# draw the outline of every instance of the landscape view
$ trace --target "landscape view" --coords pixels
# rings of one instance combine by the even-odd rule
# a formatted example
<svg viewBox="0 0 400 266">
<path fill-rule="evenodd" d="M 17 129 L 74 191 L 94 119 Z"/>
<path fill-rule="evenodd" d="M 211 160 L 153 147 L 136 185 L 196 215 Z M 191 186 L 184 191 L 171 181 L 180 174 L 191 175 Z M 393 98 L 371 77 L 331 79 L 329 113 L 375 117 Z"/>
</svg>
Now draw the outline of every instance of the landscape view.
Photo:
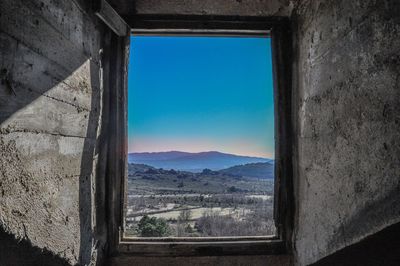
<svg viewBox="0 0 400 266">
<path fill-rule="evenodd" d="M 270 38 L 184 37 L 143 37 L 133 36 L 131 40 L 128 87 L 128 188 L 126 218 L 126 234 L 136 237 L 210 237 L 233 236 L 263 236 L 276 234 L 273 218 L 274 182 L 274 114 Z"/>
</svg>

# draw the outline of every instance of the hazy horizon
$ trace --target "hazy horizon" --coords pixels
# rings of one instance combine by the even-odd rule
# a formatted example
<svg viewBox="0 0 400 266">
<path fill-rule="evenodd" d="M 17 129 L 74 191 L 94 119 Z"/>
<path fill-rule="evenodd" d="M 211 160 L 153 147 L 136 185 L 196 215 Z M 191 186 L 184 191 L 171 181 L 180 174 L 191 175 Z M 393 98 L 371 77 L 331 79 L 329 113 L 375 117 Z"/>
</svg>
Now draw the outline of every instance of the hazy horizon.
<svg viewBox="0 0 400 266">
<path fill-rule="evenodd" d="M 161 151 L 138 151 L 140 152 L 134 151 L 128 151 L 128 154 L 135 153 L 160 153 L 175 152 L 192 153 L 196 154 L 197 153 L 206 153 L 215 152 L 225 154 L 235 155 L 238 156 L 257 157 L 265 159 L 273 159 L 273 158 L 262 156 L 257 156 L 245 154 L 241 154 L 231 153 L 223 151 L 213 150 L 207 150 L 195 152 L 191 151 L 175 150 L 165 150 Z"/>
<path fill-rule="evenodd" d="M 274 116 L 271 48 L 270 38 L 206 37 L 154 37 L 132 36 L 128 76 L 128 152 L 154 152 L 183 151 L 193 153 L 212 151 L 251 157 L 274 158 Z"/>
</svg>

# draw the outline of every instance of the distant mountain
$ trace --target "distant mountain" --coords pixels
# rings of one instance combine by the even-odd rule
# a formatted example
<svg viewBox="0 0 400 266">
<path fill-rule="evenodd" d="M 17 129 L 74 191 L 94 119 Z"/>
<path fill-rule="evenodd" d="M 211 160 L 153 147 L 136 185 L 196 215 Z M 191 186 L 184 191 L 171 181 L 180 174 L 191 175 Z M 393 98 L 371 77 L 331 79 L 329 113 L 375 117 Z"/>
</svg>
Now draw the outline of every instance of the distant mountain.
<svg viewBox="0 0 400 266">
<path fill-rule="evenodd" d="M 215 171 L 238 165 L 263 162 L 274 162 L 270 159 L 257 157 L 243 156 L 230 154 L 214 151 L 194 153 L 175 151 L 171 151 L 167 152 L 156 152 L 134 153 L 128 153 L 128 163 L 145 164 L 157 168 L 181 170 L 181 171 L 200 172 L 206 168 Z"/>
<path fill-rule="evenodd" d="M 219 172 L 222 173 L 237 176 L 249 177 L 267 179 L 273 179 L 274 177 L 274 163 L 272 160 L 271 162 L 257 163 L 251 163 L 242 165 L 238 165 L 225 169 L 220 170 Z"/>
</svg>

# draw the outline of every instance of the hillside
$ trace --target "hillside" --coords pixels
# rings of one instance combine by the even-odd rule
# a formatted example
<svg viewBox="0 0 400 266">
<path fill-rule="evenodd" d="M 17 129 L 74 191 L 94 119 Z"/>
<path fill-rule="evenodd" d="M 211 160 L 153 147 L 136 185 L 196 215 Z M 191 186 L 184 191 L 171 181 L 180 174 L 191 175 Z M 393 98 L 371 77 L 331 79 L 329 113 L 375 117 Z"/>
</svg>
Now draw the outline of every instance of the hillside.
<svg viewBox="0 0 400 266">
<path fill-rule="evenodd" d="M 242 165 L 238 165 L 225 169 L 220 170 L 219 172 L 236 176 L 251 177 L 253 178 L 272 179 L 274 178 L 274 164 L 272 160 L 271 162 L 259 163 L 253 163 Z"/>
<path fill-rule="evenodd" d="M 148 171 L 149 169 L 153 169 L 155 168 L 145 164 L 137 164 L 129 163 L 128 166 L 128 173 L 134 173 L 138 172 L 139 173 Z"/>
<path fill-rule="evenodd" d="M 157 168 L 181 170 L 181 171 L 200 172 L 206 168 L 216 171 L 231 167 L 238 165 L 242 165 L 252 163 L 269 162 L 273 161 L 270 159 L 257 157 L 243 156 L 212 151 L 207 152 L 193 153 L 174 151 L 168 152 L 134 153 L 129 153 L 128 158 L 129 163 L 144 164 Z"/>
<path fill-rule="evenodd" d="M 268 191 L 272 188 L 273 180 L 273 164 L 267 163 L 256 163 L 252 164 L 241 165 L 218 171 L 213 171 L 209 169 L 203 169 L 203 171 L 196 173 L 186 171 L 159 169 L 143 164 L 129 164 L 128 169 L 128 174 L 130 186 L 130 190 L 140 194 L 146 191 L 150 191 L 159 193 L 163 193 L 176 191 L 188 193 L 227 193 L 232 186 L 235 192 L 250 193 L 264 193 Z"/>
</svg>

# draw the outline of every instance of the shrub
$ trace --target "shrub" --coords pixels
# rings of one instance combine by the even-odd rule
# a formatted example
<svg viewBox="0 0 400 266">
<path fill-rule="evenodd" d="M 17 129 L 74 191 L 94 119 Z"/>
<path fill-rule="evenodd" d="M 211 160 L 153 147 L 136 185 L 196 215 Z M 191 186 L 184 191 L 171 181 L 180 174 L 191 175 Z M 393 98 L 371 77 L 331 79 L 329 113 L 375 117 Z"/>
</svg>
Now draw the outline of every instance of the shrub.
<svg viewBox="0 0 400 266">
<path fill-rule="evenodd" d="M 167 172 L 170 174 L 176 175 L 177 173 L 177 171 L 173 169 L 171 169 Z"/>
<path fill-rule="evenodd" d="M 228 188 L 228 192 L 235 193 L 233 192 L 238 192 L 238 189 L 234 186 L 232 186 Z"/>
<path fill-rule="evenodd" d="M 211 174 L 213 171 L 207 168 L 203 169 L 204 170 L 200 173 L 204 175 L 207 174 Z"/>
<path fill-rule="evenodd" d="M 138 232 L 140 236 L 145 237 L 159 237 L 166 236 L 170 233 L 170 229 L 165 219 L 153 217 L 148 217 L 150 216 L 146 215 L 141 218 L 141 219 L 138 224 Z"/>
<path fill-rule="evenodd" d="M 160 172 L 158 170 L 151 168 L 148 169 L 144 172 L 147 174 L 157 174 Z"/>
<path fill-rule="evenodd" d="M 178 221 L 181 223 L 186 223 L 191 220 L 192 215 L 191 210 L 181 210 L 178 217 Z"/>
</svg>

